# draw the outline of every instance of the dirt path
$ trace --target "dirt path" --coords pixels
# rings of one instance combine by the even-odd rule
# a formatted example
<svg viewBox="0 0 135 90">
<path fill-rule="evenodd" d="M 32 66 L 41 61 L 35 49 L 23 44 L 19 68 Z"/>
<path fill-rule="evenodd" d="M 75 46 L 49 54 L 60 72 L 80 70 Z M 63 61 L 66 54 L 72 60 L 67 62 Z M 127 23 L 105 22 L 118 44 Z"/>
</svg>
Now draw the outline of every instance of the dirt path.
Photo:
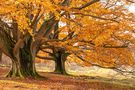
<svg viewBox="0 0 135 90">
<path fill-rule="evenodd" d="M 79 77 L 65 76 L 59 75 L 48 73 L 39 73 L 42 75 L 48 78 L 49 79 L 43 80 L 36 80 L 29 78 L 30 79 L 25 79 L 11 78 L 13 79 L 9 78 L 3 78 L 3 75 L 8 71 L 4 69 L 0 69 L 0 90 L 135 90 L 135 88 L 131 88 L 131 87 L 124 86 L 102 82 L 99 80 L 92 79 L 90 80 L 82 80 L 84 79 Z"/>
</svg>

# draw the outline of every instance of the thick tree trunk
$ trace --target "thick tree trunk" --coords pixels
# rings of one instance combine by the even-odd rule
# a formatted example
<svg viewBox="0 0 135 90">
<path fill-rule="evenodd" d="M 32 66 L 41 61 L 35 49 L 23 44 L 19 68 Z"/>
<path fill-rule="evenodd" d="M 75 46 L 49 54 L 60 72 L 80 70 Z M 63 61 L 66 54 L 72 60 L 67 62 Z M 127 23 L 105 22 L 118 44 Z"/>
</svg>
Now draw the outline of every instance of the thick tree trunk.
<svg viewBox="0 0 135 90">
<path fill-rule="evenodd" d="M 53 72 L 60 74 L 67 75 L 66 68 L 65 67 L 65 63 L 67 56 L 66 54 L 59 52 L 58 51 L 57 56 L 58 56 L 55 61 L 55 71 Z"/>
<path fill-rule="evenodd" d="M 37 74 L 35 67 L 35 65 L 34 61 L 35 57 L 32 53 L 30 47 L 31 47 L 32 39 L 29 35 L 26 35 L 25 38 L 27 38 L 23 40 L 25 40 L 23 43 L 23 45 L 18 44 L 16 43 L 18 42 L 14 42 L 14 41 L 10 35 L 10 34 L 7 33 L 3 27 L 0 27 L 0 48 L 4 54 L 10 57 L 12 61 L 12 65 L 11 69 L 8 74 L 7 77 L 25 77 L 23 78 L 30 77 L 37 78 L 41 77 Z M 16 49 L 17 44 L 19 47 Z M 15 49 L 16 50 L 16 54 L 15 51 Z"/>
<path fill-rule="evenodd" d="M 39 76 L 36 71 L 34 65 L 34 63 L 32 59 L 32 56 L 29 50 L 25 49 L 21 49 L 20 51 L 19 60 L 14 60 L 16 59 L 12 60 L 12 67 L 10 71 L 7 76 L 8 77 L 25 77 L 23 78 L 28 77 L 38 78 Z"/>
<path fill-rule="evenodd" d="M 59 59 L 58 58 L 55 62 L 55 72 L 61 74 L 66 74 L 65 65 L 65 60 Z"/>
</svg>

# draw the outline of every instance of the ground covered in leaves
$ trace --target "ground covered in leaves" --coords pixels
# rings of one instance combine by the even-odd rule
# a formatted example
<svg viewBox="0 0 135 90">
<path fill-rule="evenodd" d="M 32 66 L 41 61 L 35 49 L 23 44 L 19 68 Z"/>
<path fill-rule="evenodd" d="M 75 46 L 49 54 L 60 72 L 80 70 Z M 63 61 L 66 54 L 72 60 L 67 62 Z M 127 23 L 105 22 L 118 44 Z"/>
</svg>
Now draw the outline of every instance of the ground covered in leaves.
<svg viewBox="0 0 135 90">
<path fill-rule="evenodd" d="M 25 79 L 13 78 L 4 78 L 5 72 L 6 74 L 8 70 L 5 68 L 0 68 L 0 90 L 135 90 L 134 84 L 133 80 L 131 85 L 129 82 L 123 82 L 123 83 L 118 81 L 105 79 L 98 78 L 92 77 L 78 77 L 70 76 L 66 76 L 50 73 L 39 73 L 43 76 L 47 78 L 48 79 L 43 79 L 37 80 L 30 78 Z"/>
</svg>

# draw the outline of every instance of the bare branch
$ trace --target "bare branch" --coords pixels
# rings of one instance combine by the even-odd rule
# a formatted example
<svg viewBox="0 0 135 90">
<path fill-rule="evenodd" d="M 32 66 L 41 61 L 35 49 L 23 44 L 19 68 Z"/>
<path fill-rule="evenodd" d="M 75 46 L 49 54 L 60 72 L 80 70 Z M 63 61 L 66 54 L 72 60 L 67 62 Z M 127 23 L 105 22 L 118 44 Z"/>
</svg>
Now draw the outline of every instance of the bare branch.
<svg viewBox="0 0 135 90">
<path fill-rule="evenodd" d="M 50 52 L 43 49 L 40 50 L 46 53 L 52 54 L 54 54 Z"/>
<path fill-rule="evenodd" d="M 107 45 L 102 46 L 105 48 L 127 48 L 128 46 L 127 45 L 117 46 Z"/>
<path fill-rule="evenodd" d="M 49 57 L 45 57 L 37 55 L 36 57 L 41 59 L 50 60 L 54 60 L 54 58 Z"/>
</svg>

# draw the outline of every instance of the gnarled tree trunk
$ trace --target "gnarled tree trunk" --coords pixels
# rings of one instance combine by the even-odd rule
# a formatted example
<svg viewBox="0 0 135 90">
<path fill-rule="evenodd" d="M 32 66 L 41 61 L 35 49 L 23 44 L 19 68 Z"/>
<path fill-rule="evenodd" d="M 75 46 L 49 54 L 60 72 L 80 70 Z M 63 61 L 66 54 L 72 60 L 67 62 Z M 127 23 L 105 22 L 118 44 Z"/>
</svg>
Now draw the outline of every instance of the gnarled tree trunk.
<svg viewBox="0 0 135 90">
<path fill-rule="evenodd" d="M 29 49 L 25 48 L 21 48 L 23 49 L 20 49 L 19 59 L 17 60 L 18 59 L 13 59 L 12 62 L 12 67 L 10 71 L 7 76 L 8 77 L 32 77 L 36 78 L 40 76 L 38 75 L 34 66 L 35 63 L 34 63 L 32 59 L 32 55 Z"/>
<path fill-rule="evenodd" d="M 28 41 L 24 41 L 24 43 L 23 47 L 18 48 L 18 51 L 20 52 L 14 53 L 14 49 L 16 45 L 16 44 L 12 39 L 3 28 L 0 27 L 0 48 L 2 51 L 4 53 L 11 58 L 12 62 L 12 66 L 11 69 L 8 74 L 7 77 L 31 77 L 35 78 L 39 77 L 39 76 L 36 71 L 35 66 L 35 64 L 33 58 L 34 57 L 32 53 L 30 48 L 31 46 L 31 44 L 32 38 L 27 38 L 26 40 Z"/>
</svg>

